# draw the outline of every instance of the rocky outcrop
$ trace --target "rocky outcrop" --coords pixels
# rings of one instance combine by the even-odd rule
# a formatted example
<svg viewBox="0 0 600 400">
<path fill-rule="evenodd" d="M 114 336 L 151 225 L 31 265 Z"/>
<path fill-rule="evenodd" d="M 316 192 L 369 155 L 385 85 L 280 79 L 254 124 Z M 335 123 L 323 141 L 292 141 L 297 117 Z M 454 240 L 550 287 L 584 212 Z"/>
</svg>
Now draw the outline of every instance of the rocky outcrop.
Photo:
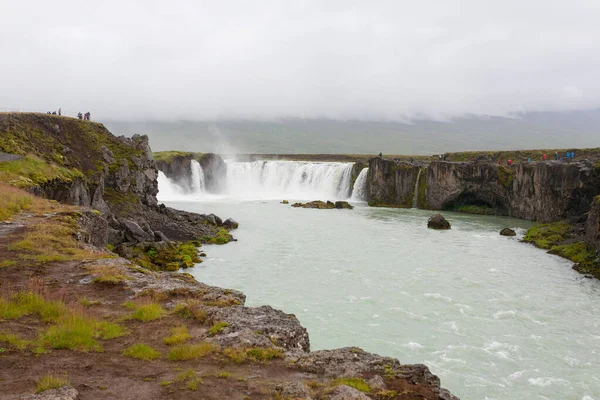
<svg viewBox="0 0 600 400">
<path fill-rule="evenodd" d="M 516 232 L 513 230 L 509 228 L 503 228 L 500 232 L 499 234 L 503 236 L 516 236 Z"/>
<path fill-rule="evenodd" d="M 427 223 L 427 227 L 433 229 L 444 230 L 451 229 L 451 224 L 440 214 L 435 214 L 429 218 Z"/>
<path fill-rule="evenodd" d="M 300 202 L 292 204 L 291 206 L 297 208 L 304 208 L 325 209 L 353 209 L 353 206 L 346 201 L 337 201 L 333 202 L 329 201 L 325 202 L 319 200 L 306 203 L 300 203 Z"/>
<path fill-rule="evenodd" d="M 588 215 L 586 227 L 585 240 L 588 248 L 593 249 L 600 252 L 600 196 L 596 196 L 593 201 Z"/>
<path fill-rule="evenodd" d="M 484 162 L 457 162 L 435 161 L 429 164 L 422 172 L 418 184 L 417 203 L 420 208 L 439 210 L 460 210 L 464 207 L 474 206 L 486 209 L 488 213 L 544 222 L 550 222 L 583 215 L 588 211 L 593 198 L 600 193 L 600 168 L 590 160 L 569 163 L 558 161 L 550 161 L 535 163 L 522 163 L 510 166 L 500 165 Z M 369 204 L 373 206 L 385 206 L 408 207 L 415 191 L 419 165 L 396 162 L 380 158 L 374 158 L 369 161 L 369 175 L 368 190 Z"/>
</svg>

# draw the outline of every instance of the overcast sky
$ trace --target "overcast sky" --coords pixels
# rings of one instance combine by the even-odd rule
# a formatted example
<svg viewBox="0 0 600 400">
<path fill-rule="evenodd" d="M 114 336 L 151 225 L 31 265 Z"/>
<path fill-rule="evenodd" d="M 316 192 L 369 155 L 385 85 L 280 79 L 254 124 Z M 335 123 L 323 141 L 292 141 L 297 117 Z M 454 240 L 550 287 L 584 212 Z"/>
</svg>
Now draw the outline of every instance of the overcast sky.
<svg viewBox="0 0 600 400">
<path fill-rule="evenodd" d="M 416 116 L 444 118 L 467 113 L 503 115 L 521 111 L 575 109 L 600 107 L 600 0 L 579 0 L 367 1 L 332 0 L 310 1 L 192 1 L 54 1 L 0 0 L 0 109 L 90 111 L 93 117 L 131 119 L 151 118 L 166 119 L 313 117 L 402 120 Z"/>
</svg>

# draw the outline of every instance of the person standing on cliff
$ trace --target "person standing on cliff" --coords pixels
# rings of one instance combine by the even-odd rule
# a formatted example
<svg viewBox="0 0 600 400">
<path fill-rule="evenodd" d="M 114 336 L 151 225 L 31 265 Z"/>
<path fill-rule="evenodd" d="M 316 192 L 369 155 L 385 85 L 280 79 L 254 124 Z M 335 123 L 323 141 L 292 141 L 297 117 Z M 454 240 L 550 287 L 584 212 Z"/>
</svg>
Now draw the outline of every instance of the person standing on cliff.
<svg viewBox="0 0 600 400">
<path fill-rule="evenodd" d="M 380 157 L 378 158 L 382 158 L 382 152 L 380 152 L 378 156 Z"/>
<path fill-rule="evenodd" d="M 547 160 L 547 156 L 545 152 L 542 156 L 544 162 L 545 161 Z"/>
</svg>

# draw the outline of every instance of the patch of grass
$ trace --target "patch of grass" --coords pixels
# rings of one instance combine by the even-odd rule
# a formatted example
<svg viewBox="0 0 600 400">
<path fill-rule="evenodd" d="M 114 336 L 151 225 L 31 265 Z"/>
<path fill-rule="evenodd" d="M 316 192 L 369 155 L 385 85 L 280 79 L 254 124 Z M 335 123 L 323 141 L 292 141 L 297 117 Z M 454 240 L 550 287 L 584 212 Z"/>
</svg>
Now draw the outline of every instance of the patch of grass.
<svg viewBox="0 0 600 400">
<path fill-rule="evenodd" d="M 130 309 L 134 310 L 132 314 L 129 317 L 129 318 L 144 322 L 155 320 L 163 317 L 167 313 L 164 309 L 159 303 L 155 303 L 137 304 L 130 301 L 125 303 L 125 306 Z"/>
<path fill-rule="evenodd" d="M 74 313 L 63 317 L 40 336 L 40 342 L 43 346 L 56 349 L 68 349 L 86 352 L 90 351 L 99 352 L 103 351 L 102 347 L 97 340 L 99 338 L 107 340 L 122 336 L 126 334 L 125 329 L 119 325 L 82 316 Z"/>
<path fill-rule="evenodd" d="M 18 337 L 17 335 L 13 334 L 0 332 L 0 342 L 8 343 L 10 345 L 19 350 L 23 350 L 29 347 L 32 343 L 31 341 L 25 340 Z"/>
<path fill-rule="evenodd" d="M 135 257 L 134 260 L 143 267 L 153 270 L 177 271 L 181 268 L 191 268 L 197 263 L 201 263 L 198 247 L 202 244 L 198 241 L 187 241 L 189 242 L 178 243 L 175 245 L 165 246 L 158 249 L 153 245 L 149 245 L 142 249 L 138 248 L 134 248 Z"/>
<path fill-rule="evenodd" d="M 180 374 L 176 377 L 173 383 L 183 383 L 185 388 L 195 391 L 197 390 L 199 385 L 203 383 L 202 379 L 191 369 L 188 369 Z"/>
<path fill-rule="evenodd" d="M 370 393 L 371 389 L 367 382 L 366 382 L 361 378 L 341 378 L 334 380 L 333 384 L 337 386 L 344 385 L 349 386 L 360 391 L 364 393 Z"/>
<path fill-rule="evenodd" d="M 595 258 L 595 252 L 587 249 L 585 242 L 581 241 L 577 242 L 568 244 L 554 246 L 550 249 L 549 253 L 558 255 L 568 259 L 576 263 L 581 263 Z"/>
<path fill-rule="evenodd" d="M 46 375 L 38 380 L 36 386 L 36 393 L 40 393 L 52 389 L 57 389 L 64 386 L 70 385 L 70 381 L 65 377 L 60 377 L 53 375 Z"/>
<path fill-rule="evenodd" d="M 221 321 L 216 323 L 209 328 L 208 332 L 210 336 L 213 336 L 221 332 L 224 328 L 229 327 L 229 324 L 226 322 Z"/>
<path fill-rule="evenodd" d="M 79 299 L 79 303 L 83 306 L 85 307 L 89 307 L 102 304 L 103 303 L 99 300 L 91 300 L 86 297 L 83 297 Z"/>
<path fill-rule="evenodd" d="M 223 350 L 224 355 L 235 363 L 240 364 L 247 361 L 260 362 L 266 362 L 275 359 L 281 359 L 285 357 L 282 349 L 276 348 L 230 348 L 228 347 Z"/>
<path fill-rule="evenodd" d="M 558 222 L 547 224 L 537 224 L 530 228 L 528 230 L 523 239 L 524 242 L 533 243 L 537 247 L 544 249 L 549 249 L 556 245 L 560 242 L 564 240 L 572 229 L 572 227 L 565 221 Z"/>
<path fill-rule="evenodd" d="M 198 344 L 183 344 L 177 345 L 170 349 L 168 353 L 167 358 L 172 361 L 178 361 L 202 358 L 203 357 L 216 352 L 218 348 L 214 343 L 203 342 Z"/>
<path fill-rule="evenodd" d="M 101 265 L 94 265 L 87 268 L 92 276 L 93 277 L 92 282 L 94 283 L 110 285 L 116 285 L 123 284 L 125 281 L 130 279 L 126 274 L 115 266 Z"/>
<path fill-rule="evenodd" d="M 83 178 L 83 174 L 77 169 L 73 168 L 71 169 L 57 165 L 52 162 L 48 162 L 37 157 L 29 155 L 21 159 L 8 162 L 0 162 L 0 182 L 4 182 L 20 188 L 27 188 L 47 183 L 51 181 L 56 180 L 67 183 L 71 182 L 76 178 Z"/>
<path fill-rule="evenodd" d="M 499 166 L 498 169 L 498 175 L 499 183 L 504 187 L 508 189 L 512 186 L 514 172 L 513 171 L 510 167 L 504 166 Z"/>
<path fill-rule="evenodd" d="M 140 343 L 138 343 L 131 346 L 124 350 L 122 354 L 126 356 L 147 361 L 149 361 L 161 358 L 161 353 L 147 345 Z"/>
<path fill-rule="evenodd" d="M 153 155 L 156 162 L 162 162 L 169 163 L 173 162 L 177 158 L 181 158 L 194 157 L 195 154 L 202 154 L 200 153 L 187 152 L 179 151 L 162 151 L 160 152 L 154 152 Z"/>
<path fill-rule="evenodd" d="M 206 320 L 208 315 L 206 311 L 201 308 L 201 302 L 197 300 L 191 299 L 176 305 L 173 311 L 176 314 L 186 319 L 193 318 L 197 320 L 201 323 L 204 323 Z"/>
<path fill-rule="evenodd" d="M 216 372 L 215 377 L 216 377 L 220 379 L 227 379 L 231 377 L 231 374 L 229 372 L 225 371 L 221 371 L 217 373 Z"/>
<path fill-rule="evenodd" d="M 17 263 L 17 262 L 13 260 L 2 260 L 4 261 L 0 261 L 0 268 L 3 268 L 12 267 L 18 264 Z"/>
<path fill-rule="evenodd" d="M 171 336 L 163 338 L 163 342 L 168 345 L 176 345 L 184 343 L 192 337 L 189 333 L 186 326 L 182 326 L 176 327 L 170 330 Z"/>
<path fill-rule="evenodd" d="M 6 299 L 0 298 L 0 319 L 17 319 L 23 316 L 33 314 L 39 316 L 44 322 L 55 322 L 60 316 L 65 314 L 66 308 L 62 302 L 58 301 L 48 301 L 38 294 L 30 292 L 19 292 Z"/>
</svg>

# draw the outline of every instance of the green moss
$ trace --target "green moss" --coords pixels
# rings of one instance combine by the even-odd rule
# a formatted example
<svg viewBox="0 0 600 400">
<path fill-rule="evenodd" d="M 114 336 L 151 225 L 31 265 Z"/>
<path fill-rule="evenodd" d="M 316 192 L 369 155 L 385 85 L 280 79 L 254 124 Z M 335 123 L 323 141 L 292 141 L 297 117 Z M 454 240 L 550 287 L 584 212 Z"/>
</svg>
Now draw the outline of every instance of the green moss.
<svg viewBox="0 0 600 400">
<path fill-rule="evenodd" d="M 231 241 L 232 237 L 232 236 L 226 229 L 222 228 L 220 228 L 216 235 L 207 240 L 206 243 L 211 244 L 225 244 Z"/>
<path fill-rule="evenodd" d="M 572 229 L 572 227 L 565 221 L 558 222 L 547 224 L 537 224 L 530 228 L 528 230 L 523 239 L 524 242 L 532 243 L 536 245 L 538 248 L 549 249 L 553 246 L 564 240 Z"/>
<path fill-rule="evenodd" d="M 493 209 L 489 207 L 485 206 L 471 205 L 460 205 L 456 210 L 456 211 L 465 213 L 483 215 L 492 215 L 495 213 Z"/>
<path fill-rule="evenodd" d="M 208 332 L 210 336 L 213 336 L 221 332 L 225 327 L 229 327 L 229 324 L 226 322 L 221 321 L 216 323 L 212 326 L 211 327 Z"/>
<path fill-rule="evenodd" d="M 353 388 L 365 393 L 370 393 L 371 389 L 367 382 L 366 382 L 361 378 L 339 378 L 334 381 L 334 385 L 338 386 L 345 385 Z"/>
<path fill-rule="evenodd" d="M 578 242 L 567 244 L 553 246 L 550 250 L 549 253 L 558 255 L 568 259 L 576 263 L 580 263 L 593 260 L 595 257 L 595 252 L 588 250 L 584 241 Z"/>
<path fill-rule="evenodd" d="M 155 270 L 176 271 L 182 268 L 191 268 L 196 264 L 202 262 L 198 249 L 201 244 L 199 241 L 191 241 L 169 246 L 163 246 L 158 248 L 151 245 L 143 249 L 134 248 L 134 260 L 143 267 L 148 269 Z"/>
<path fill-rule="evenodd" d="M 29 188 L 35 186 L 43 185 L 49 182 L 56 180 L 66 183 L 70 183 L 77 178 L 83 178 L 83 174 L 76 168 L 71 169 L 60 166 L 52 162 L 48 162 L 35 156 L 27 156 L 19 160 L 7 162 L 0 162 L 0 181 L 9 183 L 14 186 L 22 188 Z"/>
<path fill-rule="evenodd" d="M 507 189 L 511 187 L 513 181 L 513 177 L 514 173 L 512 169 L 506 166 L 499 166 L 498 169 L 498 174 L 499 182 L 503 187 L 507 188 Z"/>
<path fill-rule="evenodd" d="M 429 208 L 426 201 L 426 190 L 428 185 L 427 182 L 427 178 L 426 169 L 421 169 L 421 174 L 418 186 L 418 196 L 417 200 L 418 208 L 424 209 L 428 209 Z"/>
</svg>

